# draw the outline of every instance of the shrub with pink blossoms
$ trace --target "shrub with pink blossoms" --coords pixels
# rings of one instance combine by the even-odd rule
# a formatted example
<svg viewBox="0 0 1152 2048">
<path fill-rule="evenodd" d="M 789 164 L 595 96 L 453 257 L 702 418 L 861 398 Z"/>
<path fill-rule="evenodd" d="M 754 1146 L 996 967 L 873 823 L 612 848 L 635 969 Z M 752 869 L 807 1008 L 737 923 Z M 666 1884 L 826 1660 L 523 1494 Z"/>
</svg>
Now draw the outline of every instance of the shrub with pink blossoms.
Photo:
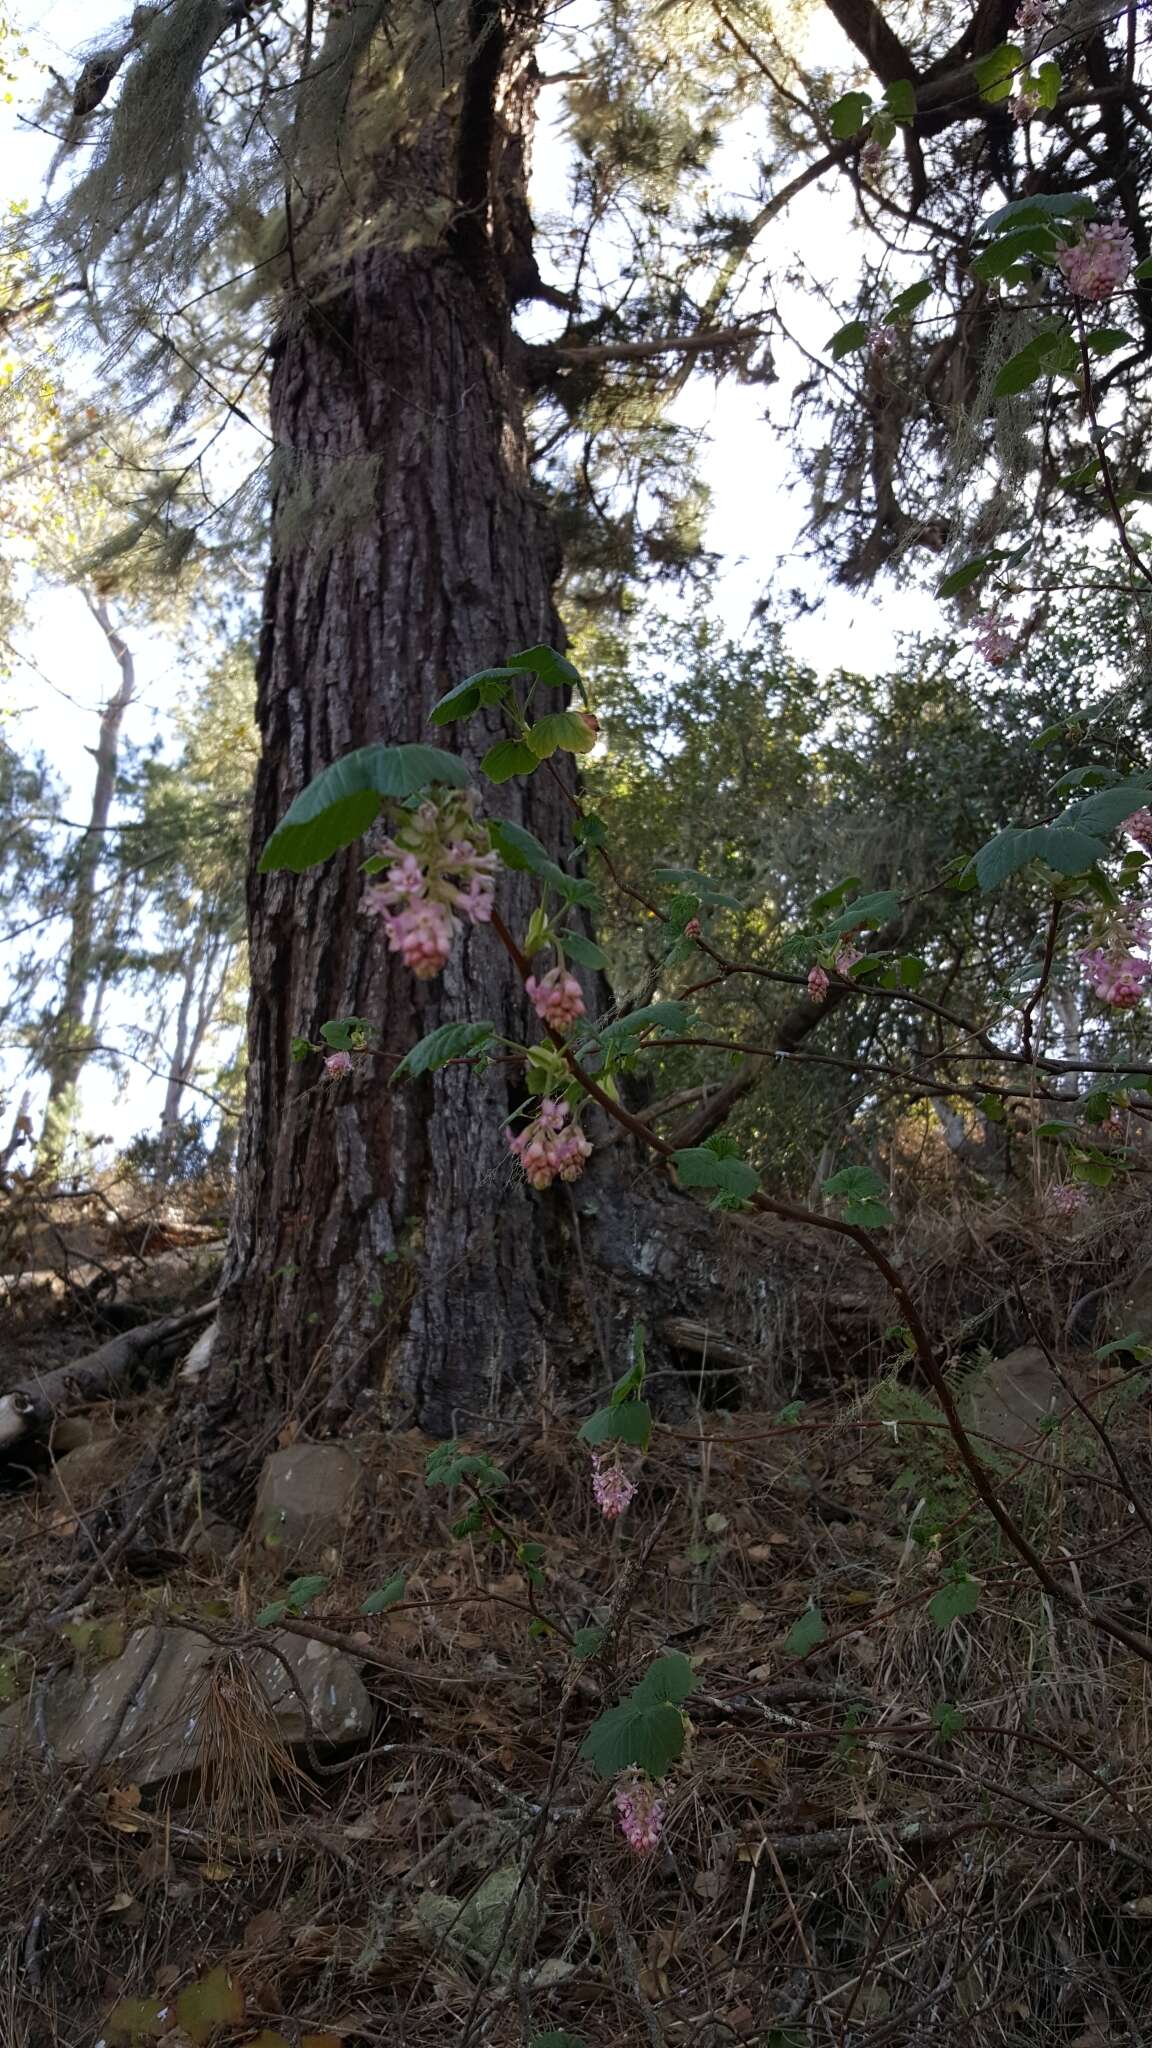
<svg viewBox="0 0 1152 2048">
<path fill-rule="evenodd" d="M 1152 917 L 1139 902 L 1129 902 L 1096 925 L 1093 943 L 1081 951 L 1079 956 L 1093 992 L 1110 1008 L 1124 1010 L 1134 1008 L 1142 999 L 1152 978 L 1152 958 L 1146 957 L 1152 947 Z"/>
<path fill-rule="evenodd" d="M 578 980 L 562 966 L 557 966 L 538 979 L 532 975 L 527 978 L 525 988 L 538 1018 L 556 1031 L 562 1031 L 586 1013 L 583 994 Z"/>
<path fill-rule="evenodd" d="M 510 1148 L 517 1158 L 530 1185 L 539 1191 L 547 1191 L 556 1179 L 572 1183 L 580 1177 L 593 1148 L 572 1116 L 568 1104 L 549 1098 L 544 1098 L 534 1119 L 520 1132 L 508 1134 Z"/>
<path fill-rule="evenodd" d="M 621 1830 L 633 1851 L 640 1856 L 650 1854 L 657 1848 L 662 1837 L 666 1806 L 651 1781 L 633 1772 L 621 1778 L 614 1795 L 614 1802 Z"/>
<path fill-rule="evenodd" d="M 594 1499 L 606 1521 L 617 1519 L 626 1511 L 637 1491 L 636 1483 L 623 1468 L 616 1453 L 605 1449 L 598 1449 L 593 1452 L 593 1470 L 592 1483 Z"/>
<path fill-rule="evenodd" d="M 1057 262 L 1071 292 L 1076 296 L 1095 302 L 1107 298 L 1124 282 L 1135 260 L 1135 251 L 1130 234 L 1119 219 L 1087 226 L 1078 242 L 1058 251 Z"/>
<path fill-rule="evenodd" d="M 1005 665 L 1016 654 L 1017 642 L 1011 622 L 1002 619 L 993 614 L 984 614 L 978 619 L 973 641 L 975 650 L 990 666 L 997 667 Z"/>
<path fill-rule="evenodd" d="M 385 840 L 380 854 L 387 863 L 383 880 L 372 884 L 365 893 L 365 909 L 383 918 L 390 951 L 399 954 L 418 979 L 432 979 L 441 972 L 449 957 L 462 919 L 475 925 L 491 920 L 498 856 L 489 846 L 486 830 L 476 817 L 475 800 L 468 792 L 455 791 L 433 803 L 430 799 L 405 816 L 394 837 Z"/>
<path fill-rule="evenodd" d="M 1013 34 L 1026 37 L 1040 34 L 1053 24 L 1059 9 L 1057 0 L 1021 0 L 1013 25 Z"/>
<path fill-rule="evenodd" d="M 1079 1212 L 1086 1204 L 1087 1196 L 1084 1188 L 1074 1183 L 1060 1182 L 1052 1185 L 1048 1188 L 1046 1196 L 1046 1206 L 1054 1216 L 1069 1217 Z"/>
<path fill-rule="evenodd" d="M 830 985 L 829 977 L 822 965 L 816 964 L 810 969 L 807 979 L 807 992 L 810 999 L 817 1003 L 823 1003 L 827 996 Z"/>
<path fill-rule="evenodd" d="M 351 1073 L 353 1069 L 353 1061 L 350 1053 L 343 1050 L 338 1050 L 329 1054 L 324 1061 L 325 1072 L 331 1078 L 335 1079 Z"/>
<path fill-rule="evenodd" d="M 1134 813 L 1124 821 L 1123 829 L 1145 850 L 1152 852 L 1152 809 L 1143 808 Z"/>
</svg>

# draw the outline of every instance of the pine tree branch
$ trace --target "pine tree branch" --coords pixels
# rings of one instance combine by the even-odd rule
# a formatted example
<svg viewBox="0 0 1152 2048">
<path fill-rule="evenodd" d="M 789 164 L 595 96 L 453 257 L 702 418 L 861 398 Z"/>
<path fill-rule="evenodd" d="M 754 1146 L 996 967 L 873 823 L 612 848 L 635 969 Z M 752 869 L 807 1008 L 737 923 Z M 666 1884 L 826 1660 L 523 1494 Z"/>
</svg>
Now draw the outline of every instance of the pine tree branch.
<svg viewBox="0 0 1152 2048">
<path fill-rule="evenodd" d="M 767 331 L 757 323 L 699 330 L 686 336 L 666 335 L 652 339 L 582 346 L 566 346 L 562 344 L 540 344 L 529 348 L 530 359 L 538 365 L 605 364 L 617 361 L 642 361 L 670 352 L 697 354 L 734 345 L 762 336 Z"/>
</svg>

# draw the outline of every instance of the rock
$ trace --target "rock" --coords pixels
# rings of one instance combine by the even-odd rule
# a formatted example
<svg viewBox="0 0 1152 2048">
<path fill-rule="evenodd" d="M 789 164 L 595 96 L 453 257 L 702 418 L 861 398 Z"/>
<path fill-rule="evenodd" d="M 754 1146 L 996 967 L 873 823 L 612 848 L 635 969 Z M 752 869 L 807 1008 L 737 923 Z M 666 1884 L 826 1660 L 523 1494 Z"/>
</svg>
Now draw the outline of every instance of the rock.
<svg viewBox="0 0 1152 2048">
<path fill-rule="evenodd" d="M 1023 1346 L 982 1370 L 969 1385 L 966 1418 L 973 1430 L 1012 1450 L 1032 1447 L 1046 1416 L 1061 1414 L 1070 1406 L 1070 1398 L 1043 1352 L 1037 1346 Z M 1075 1376 L 1067 1370 L 1064 1377 L 1072 1384 Z"/>
<path fill-rule="evenodd" d="M 256 1541 L 282 1554 L 286 1561 L 314 1555 L 323 1547 L 340 1541 L 360 1488 L 361 1470 L 359 1458 L 344 1445 L 300 1442 L 269 1456 L 261 1473 L 251 1531 Z"/>
<path fill-rule="evenodd" d="M 223 1654 L 219 1646 L 190 1630 L 154 1625 L 134 1630 L 123 1653 L 78 1690 L 74 1673 L 47 1689 L 45 1722 L 60 1764 L 113 1767 L 137 1785 L 146 1786 L 195 1769 L 199 1761 L 204 1707 L 210 1670 Z M 321 1745 L 343 1745 L 367 1738 L 373 1725 L 372 1703 L 351 1660 L 329 1646 L 278 1631 L 269 1636 L 270 1649 L 249 1646 L 238 1652 L 273 1708 L 280 1739 L 290 1747 L 311 1739 Z"/>
<path fill-rule="evenodd" d="M 80 1444 L 57 1459 L 47 1480 L 47 1489 L 53 1504 L 67 1512 L 84 1513 L 97 1506 L 128 1475 L 140 1447 L 127 1437 L 111 1435 Z"/>
<path fill-rule="evenodd" d="M 241 1540 L 240 1531 L 231 1523 L 216 1515 L 207 1514 L 198 1520 L 181 1546 L 188 1557 L 205 1562 L 226 1560 L 237 1547 Z"/>
</svg>

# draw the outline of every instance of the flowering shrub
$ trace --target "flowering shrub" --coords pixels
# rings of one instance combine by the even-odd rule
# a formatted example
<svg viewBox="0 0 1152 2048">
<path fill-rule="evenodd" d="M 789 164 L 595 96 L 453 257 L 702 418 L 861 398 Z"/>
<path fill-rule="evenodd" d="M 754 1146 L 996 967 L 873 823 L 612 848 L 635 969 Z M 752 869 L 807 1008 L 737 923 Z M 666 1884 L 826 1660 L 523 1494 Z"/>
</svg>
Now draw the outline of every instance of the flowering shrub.
<svg viewBox="0 0 1152 2048">
<path fill-rule="evenodd" d="M 509 1133 L 510 1148 L 518 1160 L 530 1185 L 540 1191 L 548 1189 L 556 1178 L 570 1183 L 579 1178 L 593 1149 L 573 1117 L 570 1104 L 544 1097 L 531 1123 L 518 1133 Z"/>
<path fill-rule="evenodd" d="M 365 909 L 382 917 L 390 949 L 399 955 L 419 980 L 438 976 L 449 958 L 461 919 L 476 925 L 491 919 L 495 882 L 500 863 L 477 819 L 476 799 L 469 793 L 455 792 L 437 801 L 427 799 L 405 818 L 394 837 L 385 839 L 381 853 L 368 864 L 369 873 L 384 873 L 384 881 L 373 883 L 365 893 Z"/>
</svg>

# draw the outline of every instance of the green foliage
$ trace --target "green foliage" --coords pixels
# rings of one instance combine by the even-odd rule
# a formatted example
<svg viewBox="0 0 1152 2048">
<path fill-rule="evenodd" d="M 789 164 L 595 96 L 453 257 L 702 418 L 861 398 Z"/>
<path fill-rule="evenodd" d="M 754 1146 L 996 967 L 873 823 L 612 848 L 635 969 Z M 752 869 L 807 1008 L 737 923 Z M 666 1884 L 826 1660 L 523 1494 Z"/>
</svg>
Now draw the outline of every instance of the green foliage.
<svg viewBox="0 0 1152 2048">
<path fill-rule="evenodd" d="M 708 1145 L 680 1150 L 673 1156 L 681 1185 L 687 1188 L 711 1189 L 746 1200 L 755 1193 L 759 1183 L 759 1177 L 754 1168 L 738 1158 L 718 1156 Z"/>
<path fill-rule="evenodd" d="M 404 802 L 437 783 L 461 788 L 469 780 L 465 763 L 440 749 L 420 744 L 389 747 L 378 744 L 357 749 L 322 771 L 296 798 L 267 843 L 260 862 L 261 873 L 285 868 L 299 873 L 326 860 L 361 836 L 378 816 L 385 801 Z"/>
<path fill-rule="evenodd" d="M 928 1612 L 940 1632 L 946 1632 L 956 1620 L 972 1614 L 979 1605 L 982 1589 L 978 1581 L 963 1574 L 954 1578 L 940 1588 L 928 1603 Z"/>
<path fill-rule="evenodd" d="M 482 1493 L 494 1493 L 509 1484 L 507 1475 L 484 1454 L 462 1451 L 457 1443 L 449 1441 L 436 1446 L 426 1457 L 425 1480 L 429 1488 L 443 1486 L 452 1488 L 469 1481 Z"/>
<path fill-rule="evenodd" d="M 361 1604 L 359 1611 L 361 1615 L 369 1616 L 383 1612 L 404 1599 L 407 1589 L 407 1579 L 404 1572 L 397 1572 L 385 1584 L 369 1593 Z"/>
<path fill-rule="evenodd" d="M 437 1071 L 452 1062 L 474 1058 L 491 1044 L 496 1035 L 495 1025 L 488 1019 L 471 1022 L 446 1024 L 438 1027 L 418 1041 L 395 1067 L 392 1077 L 393 1083 L 405 1077 L 414 1078 Z"/>
<path fill-rule="evenodd" d="M 650 1441 L 652 1425 L 651 1411 L 647 1402 L 640 1399 L 630 1399 L 622 1403 L 601 1408 L 585 1421 L 579 1433 L 581 1440 L 593 1446 L 611 1441 L 627 1443 L 646 1451 Z"/>
<path fill-rule="evenodd" d="M 684 1718 L 678 1707 L 693 1689 L 693 1674 L 688 1660 L 677 1652 L 657 1659 L 644 1677 L 621 1704 L 598 1717 L 585 1737 L 579 1755 L 592 1763 L 602 1779 L 608 1780 L 627 1768 L 638 1768 L 658 1782 L 682 1753 L 685 1736 Z"/>
<path fill-rule="evenodd" d="M 872 1169 L 861 1167 L 846 1167 L 823 1182 L 823 1193 L 839 1203 L 844 1221 L 862 1228 L 882 1228 L 890 1226 L 893 1221 L 892 1213 L 882 1199 L 885 1192 L 884 1183 Z"/>
</svg>

